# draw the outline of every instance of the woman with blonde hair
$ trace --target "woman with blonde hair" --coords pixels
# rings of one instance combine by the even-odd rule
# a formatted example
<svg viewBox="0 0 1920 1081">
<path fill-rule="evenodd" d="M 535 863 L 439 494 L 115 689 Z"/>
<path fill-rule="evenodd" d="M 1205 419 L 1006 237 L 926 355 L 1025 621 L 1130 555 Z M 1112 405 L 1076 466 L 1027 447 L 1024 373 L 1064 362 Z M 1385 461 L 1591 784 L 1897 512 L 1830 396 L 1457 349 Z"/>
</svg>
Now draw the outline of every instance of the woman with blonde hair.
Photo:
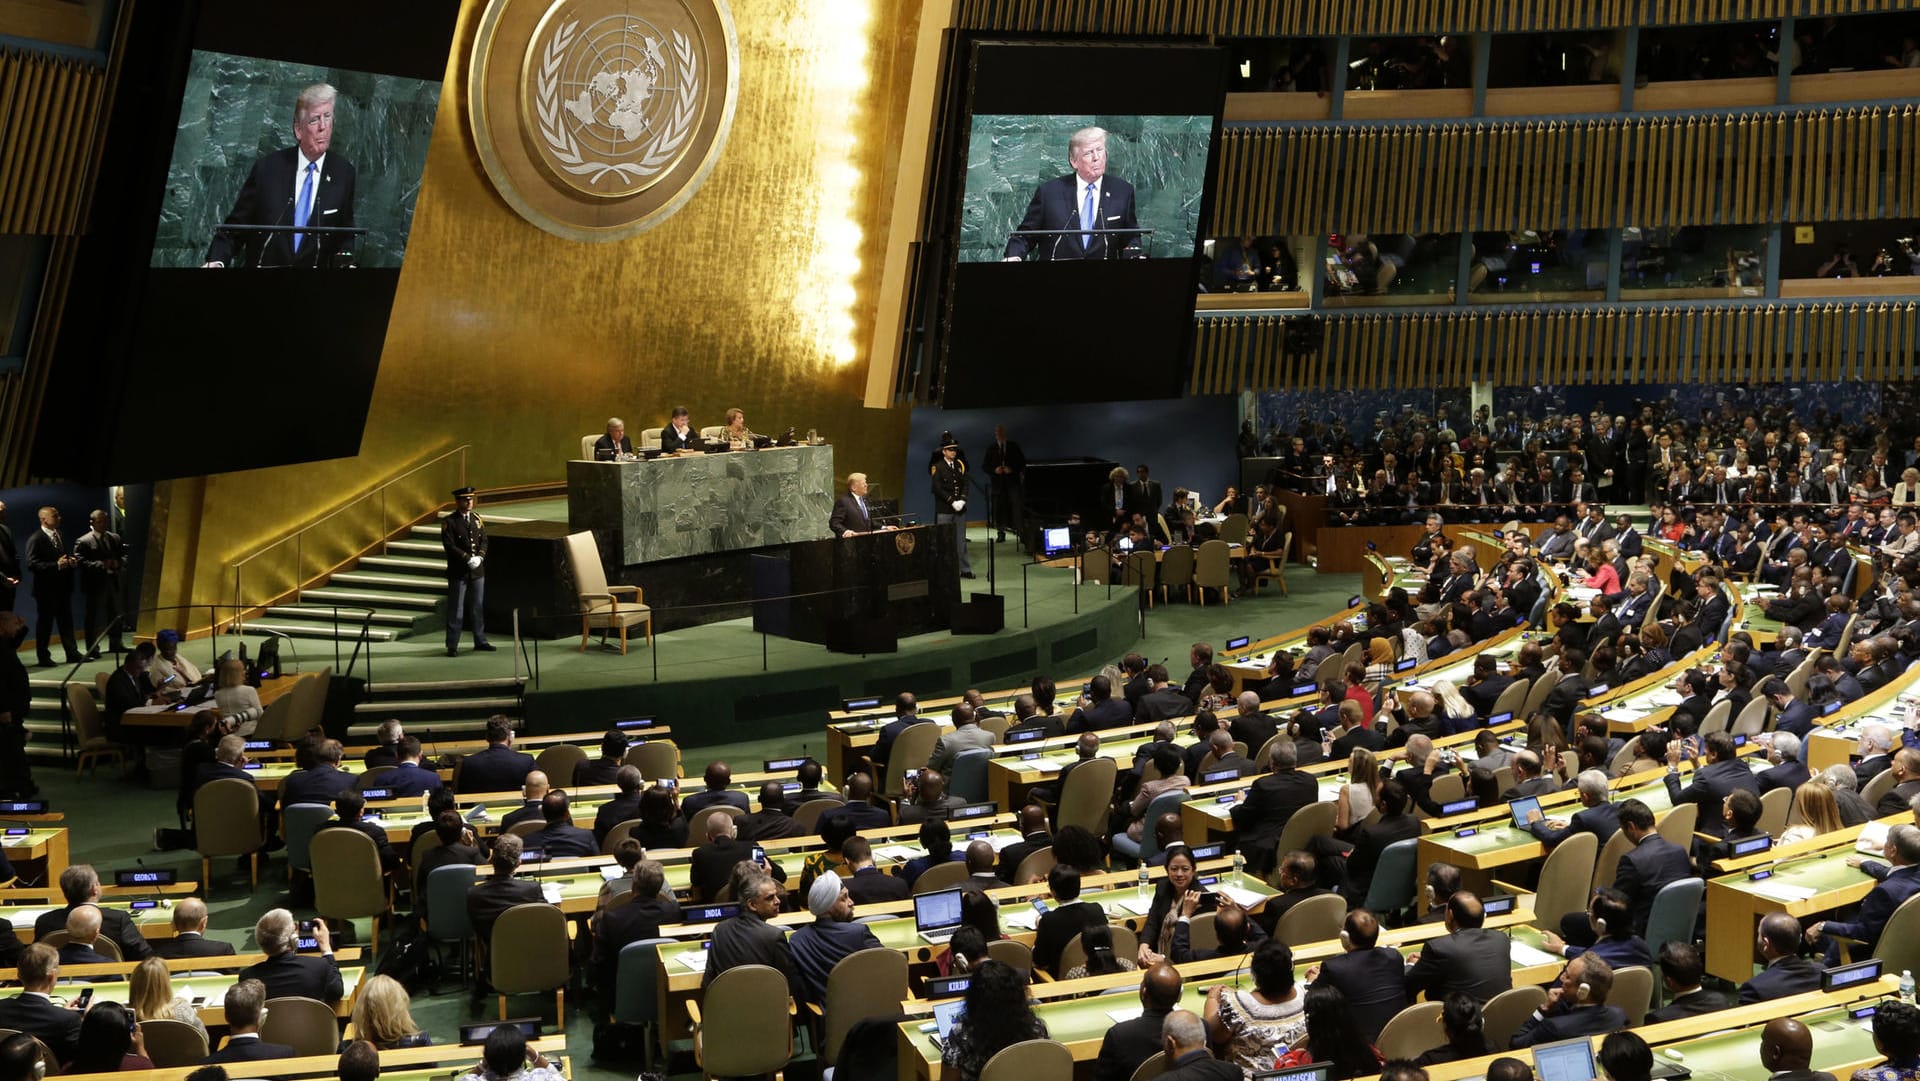
<svg viewBox="0 0 1920 1081">
<path fill-rule="evenodd" d="M 165 959 L 150 957 L 140 963 L 130 976 L 129 1004 L 137 1021 L 172 1020 L 189 1024 L 205 1037 L 206 1029 L 186 990 L 176 994 L 171 987 L 170 974 Z"/>
<path fill-rule="evenodd" d="M 1349 781 L 1341 786 L 1337 799 L 1335 829 L 1343 833 L 1361 824 L 1374 810 L 1376 796 L 1382 781 L 1378 759 L 1372 751 L 1362 747 L 1356 747 L 1351 753 L 1349 761 Z"/>
<path fill-rule="evenodd" d="M 1784 845 L 1839 831 L 1843 828 L 1837 801 L 1830 786 L 1818 783 L 1802 783 L 1796 791 L 1794 800 L 1801 822 L 1786 829 L 1779 838 L 1779 843 Z"/>
<path fill-rule="evenodd" d="M 367 1040 L 380 1050 L 429 1045 L 432 1037 L 422 1031 L 410 1015 L 410 999 L 402 984 L 390 977 L 376 974 L 365 982 L 355 1000 L 350 1023 L 350 1040 Z"/>
<path fill-rule="evenodd" d="M 256 690 L 246 683 L 246 663 L 236 658 L 219 661 L 216 672 L 215 706 L 233 733 L 244 735 L 252 733 L 264 709 Z"/>
</svg>

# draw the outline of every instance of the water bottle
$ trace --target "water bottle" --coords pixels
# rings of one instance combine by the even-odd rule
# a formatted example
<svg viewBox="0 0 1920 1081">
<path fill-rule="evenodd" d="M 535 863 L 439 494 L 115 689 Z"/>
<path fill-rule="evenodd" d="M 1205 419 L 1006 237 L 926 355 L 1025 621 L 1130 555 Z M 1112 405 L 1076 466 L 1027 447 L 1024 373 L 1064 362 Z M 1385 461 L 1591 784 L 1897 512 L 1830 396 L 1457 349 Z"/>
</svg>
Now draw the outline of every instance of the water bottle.
<svg viewBox="0 0 1920 1081">
<path fill-rule="evenodd" d="M 1239 878 L 1244 875 L 1245 867 L 1245 861 L 1244 854 L 1240 851 L 1236 849 L 1232 856 L 1232 870 L 1235 877 Z"/>
<path fill-rule="evenodd" d="M 1898 992 L 1900 1000 L 1910 1004 L 1914 1002 L 1915 996 L 1915 980 L 1910 970 L 1902 970 Z"/>
<path fill-rule="evenodd" d="M 1150 889 L 1150 870 L 1147 864 L 1143 862 L 1140 866 L 1138 872 L 1138 882 L 1141 893 L 1144 894 Z M 1910 981 L 1909 982 L 1908 990 L 1911 990 Z"/>
</svg>

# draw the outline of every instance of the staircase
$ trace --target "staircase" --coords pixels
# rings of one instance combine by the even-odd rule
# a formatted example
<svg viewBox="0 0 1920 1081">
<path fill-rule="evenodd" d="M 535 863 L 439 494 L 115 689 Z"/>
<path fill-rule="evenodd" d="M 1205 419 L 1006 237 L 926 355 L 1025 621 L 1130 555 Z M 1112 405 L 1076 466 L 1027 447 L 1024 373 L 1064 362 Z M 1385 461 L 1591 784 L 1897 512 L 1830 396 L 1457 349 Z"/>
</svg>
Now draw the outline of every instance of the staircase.
<svg viewBox="0 0 1920 1081">
<path fill-rule="evenodd" d="M 31 673 L 43 672 L 64 674 L 66 667 L 52 669 L 30 669 L 30 707 L 25 727 L 27 732 L 26 756 L 37 765 L 58 761 L 61 755 L 61 721 L 64 705 L 60 682 L 50 674 L 44 676 Z"/>
<path fill-rule="evenodd" d="M 443 604 L 447 587 L 439 521 L 413 526 L 405 537 L 387 543 L 384 554 L 363 556 L 349 569 L 334 573 L 324 586 L 304 590 L 298 602 L 273 606 L 245 625 L 250 632 L 272 632 L 300 638 L 351 639 L 358 635 L 363 618 L 369 619 L 368 636 L 372 642 L 391 642 L 444 629 Z M 490 514 L 488 522 L 509 522 L 526 520 Z M 337 627 L 333 609 L 340 606 Z M 357 609 L 373 609 L 370 617 Z"/>
<path fill-rule="evenodd" d="M 488 717 L 500 713 L 516 720 L 520 719 L 522 681 L 511 677 L 401 682 L 379 681 L 372 685 L 372 699 L 355 705 L 355 718 L 348 730 L 348 744 L 372 743 L 378 726 L 388 718 L 399 718 L 406 732 L 430 743 L 433 738 L 461 738 L 482 736 Z"/>
</svg>

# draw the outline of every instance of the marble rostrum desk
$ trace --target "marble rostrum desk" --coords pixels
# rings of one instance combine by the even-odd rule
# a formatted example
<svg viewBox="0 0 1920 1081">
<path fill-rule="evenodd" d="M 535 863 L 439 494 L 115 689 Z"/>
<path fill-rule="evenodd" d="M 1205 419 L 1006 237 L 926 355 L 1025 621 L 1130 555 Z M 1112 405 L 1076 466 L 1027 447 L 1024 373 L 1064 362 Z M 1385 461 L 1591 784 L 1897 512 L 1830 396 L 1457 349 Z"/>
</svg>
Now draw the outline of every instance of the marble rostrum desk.
<svg viewBox="0 0 1920 1081">
<path fill-rule="evenodd" d="M 567 465 L 569 526 L 573 531 L 592 530 L 599 542 L 611 577 L 619 567 L 826 538 L 834 499 L 833 452 L 831 446 L 798 446 L 627 462 L 570 461 Z"/>
</svg>

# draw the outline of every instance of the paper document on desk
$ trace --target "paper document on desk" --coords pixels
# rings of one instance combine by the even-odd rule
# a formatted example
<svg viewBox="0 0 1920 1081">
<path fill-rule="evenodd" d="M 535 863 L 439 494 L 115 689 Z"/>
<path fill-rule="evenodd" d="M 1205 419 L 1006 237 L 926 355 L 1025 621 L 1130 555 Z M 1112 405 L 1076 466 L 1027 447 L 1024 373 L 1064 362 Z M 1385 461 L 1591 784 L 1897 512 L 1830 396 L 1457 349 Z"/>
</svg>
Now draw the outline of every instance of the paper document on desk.
<svg viewBox="0 0 1920 1081">
<path fill-rule="evenodd" d="M 547 903 L 556 905 L 560 903 L 563 895 L 561 886 L 556 883 L 542 883 L 542 894 Z"/>
<path fill-rule="evenodd" d="M 1865 824 L 1855 846 L 1858 851 L 1877 857 L 1882 857 L 1890 827 L 1882 822 L 1873 821 Z"/>
<path fill-rule="evenodd" d="M 1609 721 L 1617 721 L 1623 723 L 1632 723 L 1649 716 L 1649 712 L 1622 706 L 1618 706 L 1602 711 L 1602 716 Z"/>
<path fill-rule="evenodd" d="M 1153 896 L 1136 891 L 1120 896 L 1114 900 L 1117 905 L 1137 915 L 1144 915 L 1150 910 Z"/>
<path fill-rule="evenodd" d="M 1022 909 L 1017 908 L 1010 912 L 1003 908 L 1000 917 L 1001 923 L 1006 926 L 1029 930 L 1037 928 L 1038 913 L 1030 907 Z"/>
<path fill-rule="evenodd" d="M 1251 908 L 1259 904 L 1265 899 L 1263 895 L 1243 887 L 1231 885 L 1218 885 L 1215 889 L 1244 908 Z"/>
<path fill-rule="evenodd" d="M 1563 959 L 1549 952 L 1534 947 L 1516 939 L 1510 939 L 1510 957 L 1515 964 L 1527 967 L 1559 963 Z"/>
<path fill-rule="evenodd" d="M 872 849 L 874 855 L 880 857 L 901 862 L 911 861 L 921 855 L 918 851 L 910 847 L 902 845 L 887 845 Z"/>
<path fill-rule="evenodd" d="M 707 966 L 707 950 L 693 950 L 680 955 L 678 961 L 684 967 L 694 972 L 704 973 Z"/>
<path fill-rule="evenodd" d="M 1678 692 L 1668 688 L 1663 688 L 1648 696 L 1648 701 L 1655 706 L 1672 707 L 1680 705 L 1685 699 Z"/>
<path fill-rule="evenodd" d="M 1337 802 L 1338 798 L 1343 786 L 1336 784 L 1334 785 L 1322 785 L 1318 788 L 1319 793 L 1318 800 L 1322 802 Z"/>
<path fill-rule="evenodd" d="M 617 864 L 603 866 L 600 871 L 603 880 L 610 882 L 626 876 L 628 872 Z"/>
<path fill-rule="evenodd" d="M 1116 1023 L 1124 1022 L 1136 1019 L 1143 1015 L 1144 1010 L 1143 1006 L 1136 1005 L 1131 1007 L 1120 1008 L 1106 1011 L 1106 1015 Z"/>
<path fill-rule="evenodd" d="M 1801 901 L 1814 897 L 1817 891 L 1811 888 L 1798 886 L 1770 879 L 1751 884 L 1752 891 L 1760 895 L 1787 902 Z"/>
</svg>

